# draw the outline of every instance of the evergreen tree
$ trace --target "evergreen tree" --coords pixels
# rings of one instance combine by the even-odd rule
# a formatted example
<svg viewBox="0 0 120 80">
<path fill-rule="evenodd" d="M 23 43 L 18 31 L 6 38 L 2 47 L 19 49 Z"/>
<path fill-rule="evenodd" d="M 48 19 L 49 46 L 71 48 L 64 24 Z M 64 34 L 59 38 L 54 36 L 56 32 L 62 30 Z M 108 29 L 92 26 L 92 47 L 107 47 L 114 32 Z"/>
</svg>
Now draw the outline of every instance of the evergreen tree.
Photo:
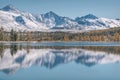
<svg viewBox="0 0 120 80">
<path fill-rule="evenodd" d="M 17 32 L 12 29 L 10 33 L 10 40 L 13 41 L 17 41 L 17 36 L 18 38 Z"/>
<path fill-rule="evenodd" d="M 4 41 L 4 30 L 1 26 L 0 31 L 0 41 Z"/>
</svg>

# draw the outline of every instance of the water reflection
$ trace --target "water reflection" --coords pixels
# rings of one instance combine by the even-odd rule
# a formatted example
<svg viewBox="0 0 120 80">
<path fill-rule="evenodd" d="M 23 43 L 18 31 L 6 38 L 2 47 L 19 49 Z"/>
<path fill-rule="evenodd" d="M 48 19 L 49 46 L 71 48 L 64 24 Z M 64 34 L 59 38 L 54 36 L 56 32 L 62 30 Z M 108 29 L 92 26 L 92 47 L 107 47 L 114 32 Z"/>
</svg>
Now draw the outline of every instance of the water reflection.
<svg viewBox="0 0 120 80">
<path fill-rule="evenodd" d="M 78 47 L 73 46 L 67 47 L 69 46 L 30 46 L 29 44 L 27 45 L 14 44 L 8 45 L 0 44 L 0 71 L 2 71 L 7 74 L 9 74 L 13 73 L 18 70 L 22 68 L 25 68 L 33 66 L 33 65 L 38 66 L 43 66 L 47 68 L 51 69 L 59 65 L 59 64 L 63 64 L 73 62 L 73 61 L 79 64 L 79 63 L 89 67 L 91 67 L 98 64 L 104 64 L 120 62 L 120 56 L 119 51 L 120 53 L 120 47 L 113 47 L 115 46 L 107 47 L 103 46 L 103 47 L 98 46 L 100 47 L 92 46 L 93 47 L 86 46 L 82 47 L 76 46 Z"/>
</svg>

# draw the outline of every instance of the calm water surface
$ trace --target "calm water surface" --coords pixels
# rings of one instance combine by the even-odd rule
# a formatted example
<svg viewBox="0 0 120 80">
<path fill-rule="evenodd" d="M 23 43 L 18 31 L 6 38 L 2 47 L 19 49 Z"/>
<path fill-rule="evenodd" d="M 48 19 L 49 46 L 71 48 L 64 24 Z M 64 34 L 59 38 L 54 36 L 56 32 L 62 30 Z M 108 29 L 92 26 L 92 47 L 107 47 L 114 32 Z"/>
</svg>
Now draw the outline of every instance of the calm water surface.
<svg viewBox="0 0 120 80">
<path fill-rule="evenodd" d="M 62 42 L 54 42 L 50 43 L 48 42 L 45 42 L 41 43 L 10 43 L 12 44 L 7 43 L 3 44 L 1 42 L 0 47 L 0 80 L 120 80 L 120 48 L 119 43 L 115 42 L 117 43 L 100 43 L 76 42 L 68 43 Z"/>
</svg>

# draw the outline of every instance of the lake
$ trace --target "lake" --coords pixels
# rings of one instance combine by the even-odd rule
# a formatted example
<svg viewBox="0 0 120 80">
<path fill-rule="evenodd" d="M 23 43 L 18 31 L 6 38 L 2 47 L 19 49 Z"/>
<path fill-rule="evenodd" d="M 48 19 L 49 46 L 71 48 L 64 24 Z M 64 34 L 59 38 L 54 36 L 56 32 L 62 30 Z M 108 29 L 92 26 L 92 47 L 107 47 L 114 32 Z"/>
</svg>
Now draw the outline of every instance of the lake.
<svg viewBox="0 0 120 80">
<path fill-rule="evenodd" d="M 120 80 L 120 43 L 118 42 L 43 42 L 35 43 L 37 42 L 31 43 L 26 43 L 20 42 L 22 43 L 0 43 L 0 80 Z"/>
</svg>

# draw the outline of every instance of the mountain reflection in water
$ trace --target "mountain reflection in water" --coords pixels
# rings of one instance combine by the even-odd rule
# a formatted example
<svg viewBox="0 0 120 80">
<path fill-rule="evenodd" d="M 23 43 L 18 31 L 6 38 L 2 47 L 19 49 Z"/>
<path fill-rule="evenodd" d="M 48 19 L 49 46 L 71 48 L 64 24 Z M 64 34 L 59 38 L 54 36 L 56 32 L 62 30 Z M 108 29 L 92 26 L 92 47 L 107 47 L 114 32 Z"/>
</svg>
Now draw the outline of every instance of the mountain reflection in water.
<svg viewBox="0 0 120 80">
<path fill-rule="evenodd" d="M 8 45 L 0 44 L 0 71 L 2 71 L 7 74 L 13 73 L 18 70 L 22 68 L 25 68 L 33 66 L 33 65 L 38 66 L 43 66 L 48 68 L 51 69 L 61 64 L 69 63 L 73 61 L 77 63 L 78 64 L 80 63 L 86 66 L 90 67 L 98 64 L 102 64 L 113 63 L 120 62 L 120 56 L 119 51 L 120 53 L 120 47 L 113 47 L 115 46 L 107 47 L 100 47 L 93 46 L 89 47 L 89 46 L 80 47 L 70 46 L 71 47 L 65 46 L 67 47 L 63 46 L 30 46 L 29 44 L 25 46 L 26 45 L 20 45 L 14 44 Z"/>
</svg>

